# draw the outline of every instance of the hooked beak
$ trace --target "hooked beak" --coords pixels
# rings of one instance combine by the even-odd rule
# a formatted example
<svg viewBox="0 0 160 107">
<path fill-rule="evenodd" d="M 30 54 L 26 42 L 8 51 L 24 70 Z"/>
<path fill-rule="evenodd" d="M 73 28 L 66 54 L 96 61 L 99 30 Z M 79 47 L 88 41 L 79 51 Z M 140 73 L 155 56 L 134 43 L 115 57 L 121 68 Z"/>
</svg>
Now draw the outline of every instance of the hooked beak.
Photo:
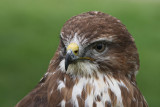
<svg viewBox="0 0 160 107">
<path fill-rule="evenodd" d="M 87 60 L 94 61 L 94 59 L 90 57 L 79 57 L 78 55 L 79 51 L 79 47 L 76 43 L 72 43 L 68 45 L 67 50 L 66 56 L 65 59 L 65 68 L 66 72 L 69 66 L 69 64 L 70 64 L 76 60 L 79 59 L 83 60 Z"/>
<path fill-rule="evenodd" d="M 71 64 L 71 63 L 79 58 L 78 55 L 79 50 L 79 46 L 75 43 L 72 43 L 68 45 L 67 50 L 66 56 L 65 59 L 65 70 L 67 71 L 69 64 Z"/>
</svg>

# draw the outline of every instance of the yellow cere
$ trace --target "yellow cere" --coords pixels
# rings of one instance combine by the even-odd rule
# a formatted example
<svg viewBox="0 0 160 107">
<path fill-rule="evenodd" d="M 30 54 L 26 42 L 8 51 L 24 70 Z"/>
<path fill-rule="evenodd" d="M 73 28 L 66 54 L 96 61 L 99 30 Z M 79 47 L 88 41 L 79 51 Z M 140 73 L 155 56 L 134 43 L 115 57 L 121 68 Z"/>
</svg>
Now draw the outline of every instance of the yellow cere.
<svg viewBox="0 0 160 107">
<path fill-rule="evenodd" d="M 76 43 L 72 43 L 68 45 L 67 50 L 73 50 L 71 51 L 75 54 L 73 55 L 78 55 L 79 47 Z"/>
</svg>

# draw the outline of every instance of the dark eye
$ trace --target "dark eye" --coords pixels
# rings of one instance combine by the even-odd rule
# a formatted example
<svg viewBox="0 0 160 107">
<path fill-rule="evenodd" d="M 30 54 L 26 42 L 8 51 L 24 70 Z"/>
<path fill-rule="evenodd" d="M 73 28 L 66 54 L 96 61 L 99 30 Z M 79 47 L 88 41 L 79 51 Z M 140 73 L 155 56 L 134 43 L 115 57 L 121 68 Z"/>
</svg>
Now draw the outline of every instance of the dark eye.
<svg viewBox="0 0 160 107">
<path fill-rule="evenodd" d="M 94 45 L 96 46 L 92 47 L 98 52 L 103 52 L 105 49 L 105 44 L 103 43 L 98 43 Z"/>
</svg>

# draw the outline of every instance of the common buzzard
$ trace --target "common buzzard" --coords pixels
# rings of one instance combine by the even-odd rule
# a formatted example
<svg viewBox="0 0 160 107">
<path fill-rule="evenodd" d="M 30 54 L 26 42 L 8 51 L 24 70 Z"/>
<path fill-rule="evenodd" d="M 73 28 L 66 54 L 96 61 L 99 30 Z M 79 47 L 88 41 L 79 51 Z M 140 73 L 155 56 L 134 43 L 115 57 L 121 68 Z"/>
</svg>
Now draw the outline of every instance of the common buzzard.
<svg viewBox="0 0 160 107">
<path fill-rule="evenodd" d="M 39 83 L 35 88 L 16 105 L 16 107 L 55 107 L 59 106 L 64 107 L 146 107 L 148 106 L 143 96 L 139 90 L 136 84 L 136 75 L 139 69 L 139 58 L 136 46 L 133 38 L 124 25 L 119 20 L 112 16 L 104 13 L 95 11 L 84 13 L 73 17 L 66 22 L 63 27 L 60 34 L 60 42 L 57 50 L 53 58 L 50 62 L 48 70 Z"/>
</svg>

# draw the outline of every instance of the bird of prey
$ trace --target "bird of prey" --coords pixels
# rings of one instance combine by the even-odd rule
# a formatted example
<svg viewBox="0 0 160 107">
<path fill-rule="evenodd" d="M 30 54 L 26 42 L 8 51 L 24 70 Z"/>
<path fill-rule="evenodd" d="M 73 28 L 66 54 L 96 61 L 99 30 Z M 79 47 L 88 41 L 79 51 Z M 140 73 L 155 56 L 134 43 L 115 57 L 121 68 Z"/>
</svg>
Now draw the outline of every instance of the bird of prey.
<svg viewBox="0 0 160 107">
<path fill-rule="evenodd" d="M 139 69 L 139 57 L 135 43 L 133 38 L 121 21 L 114 17 L 105 13 L 95 11 L 91 11 L 75 16 L 71 17 L 64 25 L 60 33 L 60 42 L 57 50 L 53 58 L 51 59 L 48 70 L 35 88 L 16 105 L 16 107 L 58 107 L 56 106 L 65 107 L 148 107 L 147 103 L 145 99 L 138 88 L 136 82 L 136 75 Z"/>
</svg>

